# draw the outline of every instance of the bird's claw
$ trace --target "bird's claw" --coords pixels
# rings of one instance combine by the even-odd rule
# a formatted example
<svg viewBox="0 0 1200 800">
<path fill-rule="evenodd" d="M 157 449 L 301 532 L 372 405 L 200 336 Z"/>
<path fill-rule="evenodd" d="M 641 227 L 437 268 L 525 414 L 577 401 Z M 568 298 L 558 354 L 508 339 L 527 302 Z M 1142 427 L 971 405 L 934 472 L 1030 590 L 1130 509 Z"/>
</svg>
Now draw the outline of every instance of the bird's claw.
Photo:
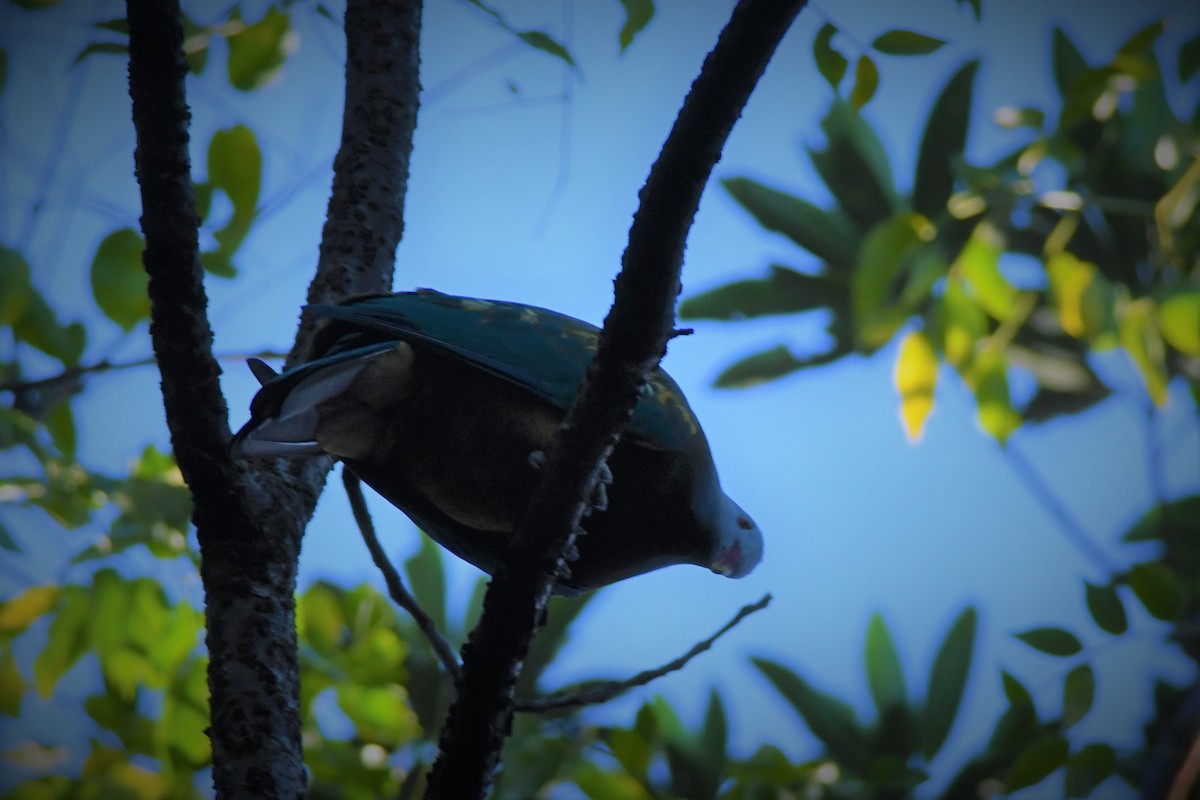
<svg viewBox="0 0 1200 800">
<path fill-rule="evenodd" d="M 591 505 L 588 510 L 589 515 L 592 511 L 599 512 L 604 512 L 608 507 L 608 487 L 613 483 L 613 474 L 610 467 L 605 463 L 601 463 L 598 475 L 598 479 L 593 492 Z"/>
<path fill-rule="evenodd" d="M 610 467 L 605 462 L 600 465 L 598 472 L 598 479 L 592 494 L 591 502 L 583 513 L 585 517 L 595 513 L 604 512 L 608 507 L 608 487 L 613 481 L 613 474 Z M 528 463 L 536 470 L 542 470 L 546 460 L 546 453 L 542 450 L 532 450 L 528 456 Z"/>
</svg>

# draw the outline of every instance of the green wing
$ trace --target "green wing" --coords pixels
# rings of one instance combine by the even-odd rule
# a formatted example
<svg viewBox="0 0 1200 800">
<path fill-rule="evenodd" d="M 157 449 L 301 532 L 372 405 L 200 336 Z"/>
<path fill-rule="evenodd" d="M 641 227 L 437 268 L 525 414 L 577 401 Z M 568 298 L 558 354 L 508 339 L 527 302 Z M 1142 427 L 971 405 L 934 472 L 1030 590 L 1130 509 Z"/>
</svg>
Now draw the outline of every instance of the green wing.
<svg viewBox="0 0 1200 800">
<path fill-rule="evenodd" d="M 428 290 L 415 292 L 359 298 L 337 305 L 309 306 L 313 314 L 343 323 L 329 328 L 329 334 L 337 338 L 321 348 L 323 361 L 371 347 L 383 337 L 421 343 L 531 391 L 564 411 L 572 403 L 598 345 L 599 329 L 589 323 L 546 309 L 509 302 L 452 296 Z M 679 386 L 662 370 L 654 371 L 631 418 L 629 431 L 648 446 L 678 451 L 693 437 L 703 434 Z"/>
</svg>

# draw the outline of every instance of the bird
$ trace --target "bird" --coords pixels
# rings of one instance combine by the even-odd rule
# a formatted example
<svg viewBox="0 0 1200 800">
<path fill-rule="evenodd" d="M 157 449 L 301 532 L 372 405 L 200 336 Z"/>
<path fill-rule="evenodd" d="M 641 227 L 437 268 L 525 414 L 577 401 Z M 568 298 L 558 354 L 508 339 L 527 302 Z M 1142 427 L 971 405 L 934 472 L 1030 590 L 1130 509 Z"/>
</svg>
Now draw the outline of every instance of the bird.
<svg viewBox="0 0 1200 800">
<path fill-rule="evenodd" d="M 443 547 L 492 575 L 508 556 L 517 525 L 538 478 L 542 458 L 576 394 L 598 346 L 599 329 L 587 322 L 543 308 L 513 302 L 463 297 L 422 289 L 410 292 L 364 295 L 305 308 L 325 325 L 317 330 L 308 361 L 279 373 L 255 359 L 249 365 L 262 386 L 250 404 L 250 418 L 233 439 L 232 450 L 238 458 L 333 455 Z M 732 578 L 744 577 L 762 559 L 763 537 L 754 520 L 722 490 L 707 439 L 681 388 L 659 367 L 649 373 L 626 430 L 608 458 L 601 491 L 554 589 L 557 594 L 574 595 L 670 565 L 695 564 Z"/>
</svg>

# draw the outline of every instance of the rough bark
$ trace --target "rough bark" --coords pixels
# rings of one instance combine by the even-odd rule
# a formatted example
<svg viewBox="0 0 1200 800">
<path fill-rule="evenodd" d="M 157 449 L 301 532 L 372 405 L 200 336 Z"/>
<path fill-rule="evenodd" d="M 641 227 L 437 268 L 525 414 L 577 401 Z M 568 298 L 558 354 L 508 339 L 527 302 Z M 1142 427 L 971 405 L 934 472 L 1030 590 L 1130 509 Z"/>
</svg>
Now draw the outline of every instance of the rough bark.
<svg viewBox="0 0 1200 800">
<path fill-rule="evenodd" d="M 463 650 L 463 676 L 440 738 L 440 754 L 432 770 L 426 797 L 438 800 L 482 798 L 490 783 L 504 741 L 511 732 L 513 691 L 521 664 L 543 616 L 551 581 L 586 507 L 579 498 L 590 497 L 600 468 L 627 422 L 648 372 L 657 365 L 673 332 L 675 304 L 686 238 L 704 187 L 731 130 L 779 42 L 806 0 L 741 0 L 704 65 L 642 190 L 615 290 L 615 302 L 604 324 L 599 349 L 578 396 L 546 457 L 542 478 L 522 521 L 513 558 L 496 573 L 485 598 L 482 618 Z"/>
<path fill-rule="evenodd" d="M 219 386 L 197 240 L 197 220 L 187 147 L 189 114 L 184 89 L 187 66 L 182 50 L 183 33 L 177 0 L 129 0 L 130 88 L 137 139 L 136 166 L 143 204 L 144 264 L 150 279 L 151 332 L 174 453 L 192 494 L 205 592 L 214 784 L 219 798 L 301 798 L 307 789 L 300 739 L 298 662 L 294 618 L 294 590 L 300 542 L 332 461 L 327 458 L 247 465 L 230 459 L 227 408 Z M 390 285 L 395 250 L 401 236 L 403 203 L 419 94 L 417 75 L 420 3 L 350 0 L 347 11 L 347 86 L 343 136 L 317 273 L 309 289 L 310 298 L 324 300 L 346 293 L 386 290 Z M 293 353 L 304 352 L 311 327 L 302 323 Z"/>
</svg>

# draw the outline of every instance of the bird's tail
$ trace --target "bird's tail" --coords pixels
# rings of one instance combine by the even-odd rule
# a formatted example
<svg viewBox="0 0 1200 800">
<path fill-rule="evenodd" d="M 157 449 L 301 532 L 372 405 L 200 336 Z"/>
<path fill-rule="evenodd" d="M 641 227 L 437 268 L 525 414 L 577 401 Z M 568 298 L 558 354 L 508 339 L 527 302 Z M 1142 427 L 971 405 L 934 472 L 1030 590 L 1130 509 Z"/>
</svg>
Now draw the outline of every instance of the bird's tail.
<svg viewBox="0 0 1200 800">
<path fill-rule="evenodd" d="M 318 407 L 322 402 L 341 395 L 379 352 L 379 348 L 369 348 L 367 353 L 350 357 L 345 353 L 333 358 L 322 359 L 281 375 L 259 360 L 250 359 L 249 367 L 262 386 L 251 407 L 252 417 L 233 438 L 232 449 L 234 457 L 284 457 L 317 455 L 326 451 L 317 440 L 317 430 L 320 419 Z"/>
</svg>

